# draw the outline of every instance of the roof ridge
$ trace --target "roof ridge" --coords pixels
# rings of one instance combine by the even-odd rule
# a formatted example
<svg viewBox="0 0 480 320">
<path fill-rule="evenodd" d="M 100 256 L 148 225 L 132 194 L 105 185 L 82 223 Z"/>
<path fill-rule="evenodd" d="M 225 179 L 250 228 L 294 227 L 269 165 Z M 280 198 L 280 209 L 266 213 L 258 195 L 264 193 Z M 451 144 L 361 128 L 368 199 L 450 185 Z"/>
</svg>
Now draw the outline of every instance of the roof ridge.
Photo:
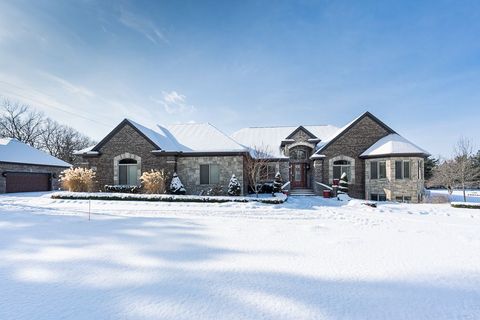
<svg viewBox="0 0 480 320">
<path fill-rule="evenodd" d="M 287 125 L 269 126 L 257 126 L 245 127 L 238 130 L 244 129 L 263 128 L 283 128 L 292 127 L 297 128 L 301 126 L 303 127 L 322 126 L 335 126 L 331 124 L 310 124 L 306 125 Z"/>
</svg>

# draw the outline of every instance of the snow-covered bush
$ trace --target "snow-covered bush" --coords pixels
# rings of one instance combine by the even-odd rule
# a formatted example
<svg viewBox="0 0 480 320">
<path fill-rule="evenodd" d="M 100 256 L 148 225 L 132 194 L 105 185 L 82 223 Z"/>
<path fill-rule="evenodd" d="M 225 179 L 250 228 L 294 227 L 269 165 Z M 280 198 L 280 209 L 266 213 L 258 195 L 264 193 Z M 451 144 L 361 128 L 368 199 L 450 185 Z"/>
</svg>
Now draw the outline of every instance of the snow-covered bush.
<svg viewBox="0 0 480 320">
<path fill-rule="evenodd" d="M 283 181 L 280 172 L 277 172 L 275 176 L 275 178 L 273 184 L 273 192 L 278 193 L 282 191 Z"/>
<path fill-rule="evenodd" d="M 140 178 L 143 188 L 146 193 L 155 194 L 162 194 L 166 192 L 166 175 L 164 170 L 155 170 L 151 169 L 153 170 L 143 172 Z"/>
<path fill-rule="evenodd" d="M 134 185 L 105 185 L 104 188 L 106 192 L 123 193 L 139 193 L 137 192 L 141 189 L 138 186 Z"/>
<path fill-rule="evenodd" d="M 170 192 L 173 194 L 182 195 L 186 194 L 186 190 L 180 179 L 177 174 L 178 173 L 174 173 L 173 176 L 172 180 L 170 184 Z"/>
<path fill-rule="evenodd" d="M 233 174 L 230 180 L 227 191 L 228 195 L 233 196 L 239 196 L 241 193 L 241 187 L 239 182 L 235 175 Z"/>
<path fill-rule="evenodd" d="M 61 184 L 62 188 L 72 192 L 89 192 L 93 190 L 95 182 L 95 170 L 84 168 L 79 167 L 75 168 L 70 168 L 61 172 L 59 180 Z"/>
<path fill-rule="evenodd" d="M 346 173 L 344 171 L 342 174 L 339 182 L 338 193 L 343 193 L 348 194 L 348 178 Z"/>
</svg>

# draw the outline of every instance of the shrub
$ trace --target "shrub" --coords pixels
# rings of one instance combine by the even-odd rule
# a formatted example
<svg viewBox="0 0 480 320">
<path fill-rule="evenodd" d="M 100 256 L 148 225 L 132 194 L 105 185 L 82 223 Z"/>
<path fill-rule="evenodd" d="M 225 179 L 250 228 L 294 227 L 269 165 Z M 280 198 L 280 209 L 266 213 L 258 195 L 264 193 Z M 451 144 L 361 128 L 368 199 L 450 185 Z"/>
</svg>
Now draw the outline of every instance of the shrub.
<svg viewBox="0 0 480 320">
<path fill-rule="evenodd" d="M 239 182 L 235 175 L 233 174 L 230 180 L 227 193 L 231 196 L 239 196 L 241 193 L 241 187 Z"/>
<path fill-rule="evenodd" d="M 89 192 L 93 190 L 95 182 L 95 170 L 84 168 L 79 167 L 75 168 L 70 168 L 61 172 L 59 180 L 62 186 L 62 188 L 72 192 Z"/>
<path fill-rule="evenodd" d="M 218 196 L 223 195 L 223 186 L 219 185 L 213 185 L 209 190 L 208 188 L 207 195 L 210 196 Z"/>
<path fill-rule="evenodd" d="M 173 194 L 182 195 L 186 194 L 186 190 L 180 179 L 177 174 L 178 173 L 174 173 L 173 176 L 170 186 L 170 192 Z"/>
<path fill-rule="evenodd" d="M 134 185 L 105 185 L 105 187 L 104 187 L 106 192 L 119 193 L 139 193 L 137 192 L 141 189 L 138 186 Z"/>
<path fill-rule="evenodd" d="M 166 175 L 164 169 L 160 170 L 153 170 L 144 172 L 140 178 L 142 182 L 143 188 L 146 193 L 155 194 L 162 194 L 166 192 Z"/>
</svg>

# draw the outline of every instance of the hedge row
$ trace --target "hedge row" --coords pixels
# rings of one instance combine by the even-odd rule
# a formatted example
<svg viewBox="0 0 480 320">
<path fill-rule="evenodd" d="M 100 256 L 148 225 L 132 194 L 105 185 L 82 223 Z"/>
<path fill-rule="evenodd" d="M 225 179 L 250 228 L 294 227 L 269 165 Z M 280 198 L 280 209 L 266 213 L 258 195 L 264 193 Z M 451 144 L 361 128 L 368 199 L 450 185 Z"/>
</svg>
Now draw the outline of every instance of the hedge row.
<svg viewBox="0 0 480 320">
<path fill-rule="evenodd" d="M 169 195 L 134 194 L 122 193 L 84 193 L 62 192 L 52 194 L 51 198 L 56 199 L 83 200 L 96 200 L 119 201 L 138 201 L 161 202 L 184 202 L 207 203 L 243 202 L 241 203 L 252 202 L 257 202 L 271 204 L 280 204 L 286 202 L 286 196 L 280 193 L 277 197 L 267 198 L 234 197 L 222 196 L 215 196 Z"/>
<path fill-rule="evenodd" d="M 468 203 L 456 202 L 452 202 L 451 205 L 452 207 L 457 208 L 463 208 L 476 209 L 480 209 L 480 203 Z"/>
</svg>

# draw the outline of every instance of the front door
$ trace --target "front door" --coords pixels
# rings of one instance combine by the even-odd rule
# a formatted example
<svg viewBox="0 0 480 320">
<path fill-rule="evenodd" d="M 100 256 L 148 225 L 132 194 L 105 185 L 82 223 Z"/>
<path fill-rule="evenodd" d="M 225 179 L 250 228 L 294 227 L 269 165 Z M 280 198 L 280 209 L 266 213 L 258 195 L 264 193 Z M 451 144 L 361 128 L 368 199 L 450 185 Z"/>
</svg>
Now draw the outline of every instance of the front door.
<svg viewBox="0 0 480 320">
<path fill-rule="evenodd" d="M 306 188 L 306 167 L 305 163 L 292 163 L 291 166 L 291 182 L 292 188 Z"/>
</svg>

